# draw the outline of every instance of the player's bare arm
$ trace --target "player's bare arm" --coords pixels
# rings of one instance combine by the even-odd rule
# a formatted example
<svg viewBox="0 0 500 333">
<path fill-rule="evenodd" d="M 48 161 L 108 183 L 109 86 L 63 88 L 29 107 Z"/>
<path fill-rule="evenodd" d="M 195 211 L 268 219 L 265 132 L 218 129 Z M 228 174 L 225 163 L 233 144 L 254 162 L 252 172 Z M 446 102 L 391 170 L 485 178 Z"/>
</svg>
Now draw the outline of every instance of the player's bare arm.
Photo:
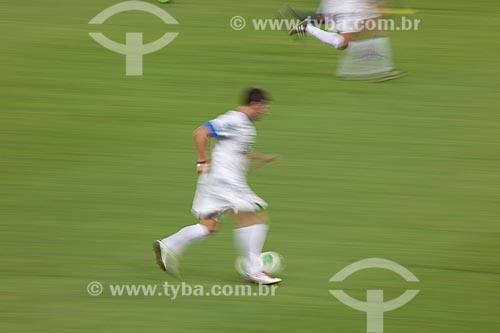
<svg viewBox="0 0 500 333">
<path fill-rule="evenodd" d="M 255 152 L 249 152 L 247 155 L 252 162 L 253 162 L 251 166 L 251 170 L 254 171 L 261 168 L 269 166 L 276 163 L 280 161 L 280 156 L 275 154 L 263 154 Z"/>
<path fill-rule="evenodd" d="M 207 155 L 207 147 L 210 137 L 210 133 L 206 126 L 200 126 L 195 130 L 193 134 L 195 141 L 198 156 L 197 167 L 197 172 L 200 173 L 209 169 L 209 163 Z"/>
<path fill-rule="evenodd" d="M 247 154 L 250 159 L 256 161 L 268 163 L 274 163 L 279 161 L 280 160 L 280 156 L 275 154 L 264 154 L 256 152 L 250 152 Z"/>
</svg>

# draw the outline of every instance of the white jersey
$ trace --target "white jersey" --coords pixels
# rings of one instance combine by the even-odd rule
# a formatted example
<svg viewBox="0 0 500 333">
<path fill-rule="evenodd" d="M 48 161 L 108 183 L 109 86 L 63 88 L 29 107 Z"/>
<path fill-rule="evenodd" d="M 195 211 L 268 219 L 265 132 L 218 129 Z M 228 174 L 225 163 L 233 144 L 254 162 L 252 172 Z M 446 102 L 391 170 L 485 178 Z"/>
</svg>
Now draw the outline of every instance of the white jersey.
<svg viewBox="0 0 500 333">
<path fill-rule="evenodd" d="M 251 120 L 242 112 L 232 110 L 210 121 L 205 124 L 210 130 L 211 135 L 217 140 L 211 156 L 210 178 L 216 179 L 238 186 L 246 186 L 246 177 L 248 169 L 249 159 L 248 155 L 255 141 L 256 135 L 256 130 Z"/>
<path fill-rule="evenodd" d="M 249 160 L 248 153 L 255 141 L 256 131 L 252 122 L 244 113 L 232 110 L 204 124 L 209 130 L 211 135 L 217 139 L 212 155 L 212 160 L 210 170 L 201 174 L 198 179 L 197 188 L 193 202 L 192 209 L 193 214 L 200 219 L 208 217 L 216 219 L 224 212 L 231 210 L 235 213 L 242 212 L 255 212 L 267 207 L 267 203 L 250 189 L 246 182 Z"/>
</svg>

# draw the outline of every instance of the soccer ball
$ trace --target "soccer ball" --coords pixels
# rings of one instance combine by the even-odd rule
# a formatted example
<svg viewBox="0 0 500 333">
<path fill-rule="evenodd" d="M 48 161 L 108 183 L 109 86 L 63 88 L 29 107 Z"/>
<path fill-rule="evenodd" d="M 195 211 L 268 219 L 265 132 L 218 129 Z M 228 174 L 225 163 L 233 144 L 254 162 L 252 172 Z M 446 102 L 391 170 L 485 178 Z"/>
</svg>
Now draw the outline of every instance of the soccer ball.
<svg viewBox="0 0 500 333">
<path fill-rule="evenodd" d="M 263 262 L 263 270 L 267 272 L 272 275 L 279 273 L 283 270 L 284 267 L 282 261 L 282 257 L 279 253 L 271 251 L 269 252 L 265 252 L 261 254 L 261 258 Z"/>
<path fill-rule="evenodd" d="M 284 267 L 282 263 L 282 256 L 276 252 L 271 251 L 269 252 L 265 252 L 261 253 L 260 257 L 262 261 L 263 270 L 272 275 L 276 274 L 282 271 Z M 235 267 L 239 274 L 246 277 L 246 271 L 245 267 L 247 264 L 246 258 L 242 257 L 238 257 L 235 264 Z"/>
</svg>

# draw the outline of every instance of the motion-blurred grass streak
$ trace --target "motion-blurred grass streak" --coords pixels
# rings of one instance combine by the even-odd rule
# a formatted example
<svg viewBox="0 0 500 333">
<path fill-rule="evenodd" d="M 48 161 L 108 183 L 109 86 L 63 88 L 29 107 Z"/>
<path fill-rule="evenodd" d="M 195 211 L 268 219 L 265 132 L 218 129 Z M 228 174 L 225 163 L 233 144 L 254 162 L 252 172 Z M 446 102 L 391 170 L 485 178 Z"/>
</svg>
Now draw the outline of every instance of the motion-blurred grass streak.
<svg viewBox="0 0 500 333">
<path fill-rule="evenodd" d="M 495 1 L 408 1 L 407 7 L 417 9 L 422 30 L 391 34 L 397 66 L 411 73 L 407 78 L 381 85 L 341 82 L 333 77 L 339 53 L 313 40 L 295 42 L 279 31 L 230 30 L 229 19 L 233 16 L 272 18 L 283 3 L 266 1 L 180 0 L 164 7 L 179 21 L 179 38 L 161 51 L 144 57 L 144 77 L 125 77 L 125 58 L 103 48 L 90 39 L 88 20 L 115 1 L 48 1 L 38 2 L 1 2 L 0 101 L 0 246 L 0 332 L 158 332 L 365 332 L 365 316 L 334 300 L 328 291 L 334 286 L 327 279 L 347 264 L 368 257 L 384 257 L 408 267 L 420 280 L 421 293 L 411 303 L 385 316 L 385 332 L 493 332 L 499 328 L 500 287 L 499 162 L 500 121 L 498 84 L 500 47 L 494 42 L 499 26 Z M 250 175 L 250 184 L 269 202 L 272 227 L 265 249 L 282 252 L 288 265 L 275 298 L 180 298 L 173 301 L 159 297 L 89 297 L 85 290 L 87 282 L 157 284 L 169 278 L 156 269 L 150 248 L 151 241 L 194 221 L 189 212 L 195 181 L 195 155 L 191 132 L 197 125 L 235 106 L 241 89 L 248 86 L 262 86 L 272 93 L 274 104 L 269 118 L 259 123 L 258 150 L 282 155 L 282 163 Z M 227 220 L 219 234 L 189 251 L 183 259 L 183 279 L 193 284 L 241 283 L 233 268 L 232 222 Z M 143 31 L 147 42 L 172 29 L 143 13 L 126 13 L 101 26 L 109 37 L 122 42 L 126 31 Z M 408 287 L 397 276 L 373 271 L 354 276 L 344 289 L 360 299 L 367 288 L 382 287 L 390 297 L 399 295 Z M 317 6 L 313 1 L 294 1 L 294 5 L 305 9 Z"/>
</svg>

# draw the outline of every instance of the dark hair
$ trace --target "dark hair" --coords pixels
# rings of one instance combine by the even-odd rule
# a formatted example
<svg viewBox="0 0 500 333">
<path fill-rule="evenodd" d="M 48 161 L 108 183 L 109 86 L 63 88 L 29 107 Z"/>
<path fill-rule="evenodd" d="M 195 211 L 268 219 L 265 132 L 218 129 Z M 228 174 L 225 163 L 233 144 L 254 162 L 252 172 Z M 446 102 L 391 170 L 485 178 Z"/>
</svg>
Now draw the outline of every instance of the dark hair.
<svg viewBox="0 0 500 333">
<path fill-rule="evenodd" d="M 245 105 L 249 105 L 253 102 L 260 102 L 265 103 L 270 101 L 270 99 L 268 95 L 263 89 L 257 88 L 252 88 L 245 90 L 245 91 L 243 95 L 243 104 Z"/>
</svg>

